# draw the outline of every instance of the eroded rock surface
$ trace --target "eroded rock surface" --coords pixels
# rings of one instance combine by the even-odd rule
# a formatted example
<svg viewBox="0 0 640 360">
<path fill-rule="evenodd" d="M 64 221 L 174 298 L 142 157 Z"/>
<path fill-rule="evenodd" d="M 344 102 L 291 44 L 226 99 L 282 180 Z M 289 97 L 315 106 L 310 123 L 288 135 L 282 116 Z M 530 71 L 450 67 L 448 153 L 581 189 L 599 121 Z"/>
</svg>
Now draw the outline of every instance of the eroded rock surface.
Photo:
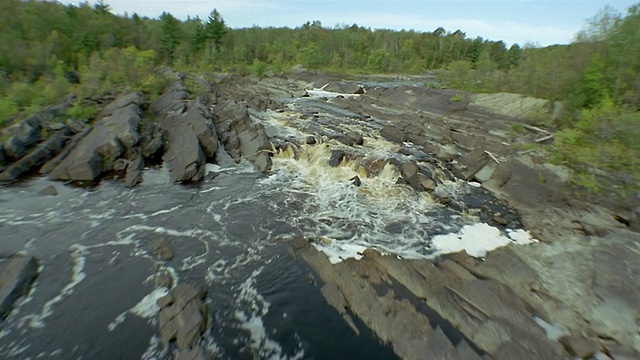
<svg viewBox="0 0 640 360">
<path fill-rule="evenodd" d="M 158 149 L 149 149 L 149 139 L 143 139 L 139 132 L 143 121 L 143 114 L 141 108 L 143 101 L 141 95 L 137 93 L 123 95 L 105 107 L 92 130 L 78 141 L 77 145 L 70 152 L 50 174 L 49 178 L 53 180 L 96 181 L 102 174 L 117 170 L 127 170 L 116 167 L 120 158 L 127 162 L 132 159 L 132 166 L 140 168 L 140 161 L 135 159 L 140 158 L 141 148 L 146 148 L 146 153 L 155 153 Z M 130 175 L 126 185 L 133 186 L 140 180 L 136 175 Z M 154 126 L 146 121 L 146 126 Z"/>
<path fill-rule="evenodd" d="M 212 321 L 208 307 L 203 302 L 205 295 L 204 291 L 196 286 L 189 284 L 181 284 L 171 290 L 168 295 L 158 300 L 158 305 L 160 306 L 159 319 L 159 328 L 163 345 L 167 347 L 174 341 L 181 354 L 175 359 L 199 359 L 204 358 L 204 354 L 202 350 L 198 345 L 203 333 L 212 326 Z"/>
<path fill-rule="evenodd" d="M 15 256 L 0 262 L 0 319 L 5 318 L 11 310 L 15 301 L 19 298 L 28 294 L 32 283 L 37 276 L 39 271 L 38 269 L 39 265 L 37 259 L 31 256 Z"/>
<path fill-rule="evenodd" d="M 246 159 L 254 163 L 260 171 L 265 172 L 269 171 L 272 165 L 271 156 L 272 146 L 266 133 L 262 125 L 253 121 L 249 113 L 248 105 L 246 103 L 229 100 L 216 106 L 215 110 L 216 116 L 216 127 L 221 141 L 232 158 L 238 162 L 242 159 Z"/>
</svg>

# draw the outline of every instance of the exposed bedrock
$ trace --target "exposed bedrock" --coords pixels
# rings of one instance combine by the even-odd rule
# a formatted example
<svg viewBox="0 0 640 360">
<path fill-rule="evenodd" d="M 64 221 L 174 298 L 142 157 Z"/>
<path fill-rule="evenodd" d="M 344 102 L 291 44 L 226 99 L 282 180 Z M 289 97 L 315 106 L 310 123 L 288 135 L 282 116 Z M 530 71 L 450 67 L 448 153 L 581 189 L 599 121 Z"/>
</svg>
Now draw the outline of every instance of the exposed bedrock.
<svg viewBox="0 0 640 360">
<path fill-rule="evenodd" d="M 140 132 L 143 127 L 154 128 L 155 124 L 144 119 L 141 107 L 143 103 L 141 95 L 137 93 L 129 93 L 121 96 L 104 108 L 93 128 L 85 137 L 81 139 L 68 155 L 51 173 L 49 177 L 54 180 L 93 181 L 98 180 L 102 174 L 118 170 L 126 171 L 128 164 L 123 167 L 116 165 L 123 161 L 127 164 L 131 161 L 135 164 L 143 152 L 147 154 L 154 154 L 159 150 L 160 144 L 157 138 L 160 134 L 154 130 L 150 130 L 151 138 L 141 136 Z M 133 186 L 137 181 L 128 183 Z"/>
<path fill-rule="evenodd" d="M 271 154 L 272 150 L 272 146 L 263 126 L 252 119 L 249 113 L 249 109 L 246 103 L 233 100 L 229 100 L 224 102 L 219 103 L 214 109 L 216 116 L 216 129 L 225 148 L 234 160 L 238 162 L 242 159 L 246 159 L 255 164 L 260 171 L 265 172 L 269 171 L 272 165 Z"/>
</svg>

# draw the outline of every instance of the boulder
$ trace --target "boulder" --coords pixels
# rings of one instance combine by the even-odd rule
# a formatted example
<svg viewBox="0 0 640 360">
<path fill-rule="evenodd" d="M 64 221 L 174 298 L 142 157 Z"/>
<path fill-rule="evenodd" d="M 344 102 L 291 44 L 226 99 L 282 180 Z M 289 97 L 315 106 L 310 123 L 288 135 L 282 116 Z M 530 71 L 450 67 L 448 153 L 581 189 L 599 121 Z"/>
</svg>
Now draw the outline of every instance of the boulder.
<svg viewBox="0 0 640 360">
<path fill-rule="evenodd" d="M 159 319 L 159 328 L 162 342 L 166 348 L 170 342 L 175 341 L 178 348 L 182 351 L 190 350 L 200 339 L 202 335 L 211 325 L 212 321 L 209 314 L 209 311 L 203 300 L 205 294 L 203 290 L 193 285 L 187 284 L 181 284 L 171 290 L 168 295 L 158 300 L 158 305 L 160 306 Z"/>
<path fill-rule="evenodd" d="M 28 294 L 30 288 L 32 283 L 37 276 L 39 264 L 36 258 L 31 256 L 16 256 L 6 260 L 0 264 L 0 319 L 5 318 L 11 310 L 15 301 L 20 297 Z"/>
<path fill-rule="evenodd" d="M 126 170 L 125 181 L 125 185 L 127 188 L 131 188 L 138 184 L 142 182 L 142 171 L 144 167 L 144 160 L 139 156 L 129 161 Z"/>
<path fill-rule="evenodd" d="M 85 127 L 82 132 L 75 134 L 68 143 L 66 147 L 56 156 L 43 165 L 39 172 L 42 174 L 47 174 L 51 173 L 54 169 L 62 163 L 62 162 L 71 152 L 77 145 L 81 139 L 82 139 L 86 136 L 92 131 L 93 127 L 90 125 Z"/>
<path fill-rule="evenodd" d="M 215 128 L 204 105 L 197 99 L 192 101 L 184 108 L 185 112 L 169 112 L 159 121 L 160 127 L 165 135 L 165 154 L 163 158 L 166 163 L 170 173 L 171 182 L 189 182 L 202 180 L 205 174 L 205 166 L 207 158 L 214 158 L 218 149 L 218 141 Z"/>
<path fill-rule="evenodd" d="M 164 260 L 171 260 L 173 257 L 173 253 L 170 242 L 165 239 L 154 239 L 152 244 L 153 246 L 153 253 L 161 259 Z"/>
<path fill-rule="evenodd" d="M 35 114 L 16 124 L 4 130 L 3 134 L 9 137 L 3 143 L 4 150 L 7 160 L 12 161 L 16 161 L 26 154 L 38 141 L 40 137 L 41 127 L 41 117 L 39 114 Z"/>
<path fill-rule="evenodd" d="M 57 196 L 58 194 L 58 192 L 55 186 L 53 185 L 49 185 L 38 192 L 38 194 L 46 196 Z"/>
<path fill-rule="evenodd" d="M 271 158 L 271 152 L 272 146 L 266 133 L 262 125 L 253 121 L 250 117 L 247 104 L 243 102 L 228 101 L 225 103 L 221 104 L 216 107 L 215 125 L 221 141 L 232 158 L 237 162 L 244 158 L 249 160 L 255 164 L 261 172 L 266 172 L 270 170 L 272 165 Z"/>
<path fill-rule="evenodd" d="M 15 181 L 25 174 L 36 169 L 55 156 L 64 148 L 68 138 L 66 131 L 59 131 L 50 136 L 47 140 L 40 144 L 35 149 L 12 164 L 0 173 L 0 181 L 9 182 Z"/>
<path fill-rule="evenodd" d="M 141 119 L 141 109 L 132 102 L 131 96 L 123 96 L 127 101 L 117 100 L 113 103 L 127 103 L 126 107 L 114 111 L 112 104 L 106 107 L 111 111 L 103 111 L 108 116 L 100 118 L 91 132 L 81 140 L 78 144 L 54 171 L 48 176 L 53 180 L 95 181 L 103 172 L 111 171 L 117 159 L 129 152 L 139 143 L 141 138 L 138 132 Z"/>
<path fill-rule="evenodd" d="M 353 144 L 358 145 L 363 145 L 364 141 L 362 135 L 356 132 L 352 131 L 348 132 L 345 135 L 352 140 Z"/>
<path fill-rule="evenodd" d="M 154 157 L 162 148 L 163 144 L 162 137 L 162 133 L 158 125 L 147 118 L 141 120 L 139 132 L 141 137 L 141 145 L 140 143 L 141 155 L 145 158 Z"/>
<path fill-rule="evenodd" d="M 402 179 L 417 191 L 433 191 L 436 187 L 436 183 L 431 179 L 425 175 L 419 172 L 420 170 L 418 166 L 414 163 L 410 162 L 405 162 L 400 165 L 400 170 L 402 177 Z"/>
<path fill-rule="evenodd" d="M 342 150 L 333 150 L 332 149 L 330 158 L 328 162 L 328 163 L 331 167 L 335 167 L 339 166 L 345 157 L 346 153 Z"/>
<path fill-rule="evenodd" d="M 380 132 L 380 135 L 385 139 L 392 142 L 401 143 L 406 141 L 407 140 L 407 136 L 403 131 L 399 130 L 394 127 L 390 126 L 384 126 Z"/>
</svg>

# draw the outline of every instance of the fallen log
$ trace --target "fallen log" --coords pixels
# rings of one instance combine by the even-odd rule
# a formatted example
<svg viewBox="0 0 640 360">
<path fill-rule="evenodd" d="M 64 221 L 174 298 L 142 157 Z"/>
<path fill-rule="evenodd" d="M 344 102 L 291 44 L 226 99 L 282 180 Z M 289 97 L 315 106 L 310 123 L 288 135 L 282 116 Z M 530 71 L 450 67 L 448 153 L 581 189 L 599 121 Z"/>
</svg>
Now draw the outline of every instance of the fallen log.
<svg viewBox="0 0 640 360">
<path fill-rule="evenodd" d="M 535 143 L 541 143 L 554 138 L 554 134 L 550 134 L 548 135 L 534 140 Z"/>
</svg>

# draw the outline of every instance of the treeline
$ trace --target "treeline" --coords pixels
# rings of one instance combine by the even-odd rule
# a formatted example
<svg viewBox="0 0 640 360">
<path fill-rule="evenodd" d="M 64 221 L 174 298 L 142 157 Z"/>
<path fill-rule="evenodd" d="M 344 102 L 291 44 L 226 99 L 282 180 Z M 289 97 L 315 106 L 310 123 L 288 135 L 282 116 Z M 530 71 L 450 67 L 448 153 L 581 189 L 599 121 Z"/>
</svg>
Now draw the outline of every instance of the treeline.
<svg viewBox="0 0 640 360">
<path fill-rule="evenodd" d="M 228 29 L 219 13 L 214 10 L 208 19 L 190 18 L 182 22 L 166 12 L 156 20 L 134 14 L 122 16 L 111 15 L 109 5 L 102 2 L 65 6 L 56 2 L 38 1 L 4 0 L 0 4 L 3 19 L 0 23 L 0 75 L 5 93 L 9 82 L 24 81 L 32 83 L 42 78 L 54 78 L 57 72 L 80 72 L 106 58 L 112 63 L 115 49 L 135 48 L 136 52 L 144 52 L 153 65 L 166 64 L 178 67 L 246 72 L 252 70 L 253 63 L 264 63 L 261 67 L 280 73 L 299 63 L 307 68 L 339 72 L 381 72 L 419 74 L 429 70 L 446 69 L 451 70 L 442 79 L 451 85 L 477 91 L 513 91 L 551 99 L 573 100 L 579 105 L 596 104 L 605 92 L 617 100 L 638 105 L 638 67 L 640 60 L 640 15 L 638 5 L 631 7 L 626 16 L 618 16 L 609 9 L 600 13 L 574 44 L 539 48 L 515 44 L 509 47 L 503 42 L 469 38 L 460 29 L 452 32 L 439 28 L 432 32 L 373 30 L 355 25 L 327 29 L 318 21 L 309 22 L 297 28 L 264 28 Z"/>
<path fill-rule="evenodd" d="M 296 28 L 261 28 L 229 29 L 218 11 L 213 10 L 207 19 L 191 18 L 181 21 L 166 12 L 156 19 L 132 15 L 116 16 L 104 1 L 67 6 L 51 1 L 25 0 L 1 0 L 0 9 L 0 127 L 13 117 L 31 113 L 73 91 L 89 97 L 124 88 L 140 90 L 152 96 L 162 91 L 166 82 L 154 69 L 163 64 L 184 71 L 227 71 L 264 76 L 269 70 L 275 74 L 285 74 L 298 64 L 306 68 L 347 74 L 370 73 L 438 74 L 437 81 L 427 85 L 452 87 L 478 92 L 515 92 L 564 102 L 566 111 L 560 121 L 549 123 L 548 117 L 534 117 L 531 121 L 560 129 L 554 148 L 557 161 L 571 166 L 578 171 L 578 184 L 586 188 L 597 190 L 600 184 L 593 167 L 619 173 L 635 189 L 640 178 L 640 54 L 640 4 L 632 5 L 624 15 L 607 8 L 595 15 L 572 44 L 543 47 L 515 44 L 509 47 L 503 42 L 468 37 L 460 30 L 449 32 L 442 28 L 430 32 L 375 30 L 356 25 L 327 28 L 317 21 L 309 22 Z M 76 108 L 80 113 L 85 110 L 80 103 Z"/>
</svg>

